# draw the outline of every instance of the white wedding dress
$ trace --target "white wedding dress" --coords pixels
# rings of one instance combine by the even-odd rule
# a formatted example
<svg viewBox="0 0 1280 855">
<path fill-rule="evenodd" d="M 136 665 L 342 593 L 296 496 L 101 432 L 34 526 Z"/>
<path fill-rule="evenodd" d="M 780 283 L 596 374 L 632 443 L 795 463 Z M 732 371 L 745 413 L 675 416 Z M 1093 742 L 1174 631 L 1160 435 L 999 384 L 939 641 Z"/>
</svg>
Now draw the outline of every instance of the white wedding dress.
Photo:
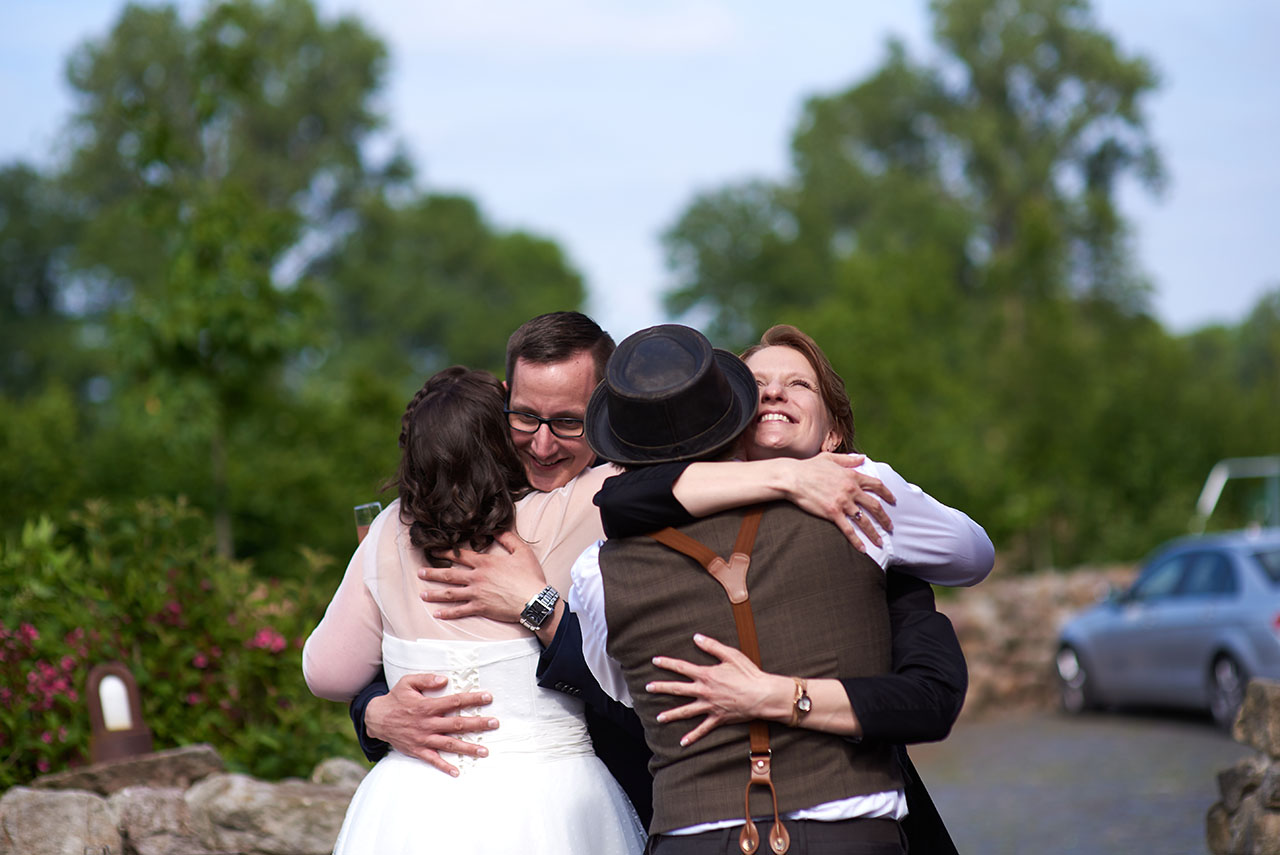
<svg viewBox="0 0 1280 855">
<path fill-rule="evenodd" d="M 435 640 L 406 641 L 384 634 L 382 659 L 391 686 L 404 674 L 428 672 L 447 676 L 450 682 L 440 695 L 485 688 L 495 698 L 490 706 L 463 712 L 497 717 L 500 728 L 465 737 L 488 747 L 489 755 L 480 759 L 448 753 L 442 755 L 461 772 L 455 779 L 417 759 L 393 751 L 373 768 L 353 797 L 335 847 L 335 855 L 374 853 L 465 853 L 503 855 L 522 853 L 579 853 L 583 855 L 633 855 L 644 850 L 644 831 L 623 791 L 591 749 L 579 700 L 535 685 L 534 672 L 541 647 L 532 637 L 490 642 Z"/>
<path fill-rule="evenodd" d="M 498 718 L 498 729 L 460 737 L 483 744 L 490 753 L 484 758 L 442 754 L 461 773 L 456 779 L 415 758 L 392 751 L 369 772 L 352 799 L 334 851 L 343 855 L 522 855 L 548 853 L 579 855 L 638 855 L 644 848 L 644 831 L 623 791 L 592 750 L 579 700 L 535 684 L 540 645 L 522 626 L 473 616 L 452 620 L 436 619 L 419 595 L 438 586 L 419 578 L 426 556 L 414 546 L 396 500 L 377 517 L 354 555 L 324 617 L 303 649 L 303 671 L 309 688 L 318 696 L 347 703 L 383 669 L 391 687 L 407 674 L 436 673 L 450 680 L 436 695 L 482 690 L 492 693 L 493 703 L 459 713 Z M 590 499 L 607 472 L 585 475 L 556 491 L 532 494 L 517 505 L 518 533 L 532 544 L 549 582 L 563 592 L 569 589 L 569 566 L 586 545 L 600 536 L 599 517 Z"/>
</svg>

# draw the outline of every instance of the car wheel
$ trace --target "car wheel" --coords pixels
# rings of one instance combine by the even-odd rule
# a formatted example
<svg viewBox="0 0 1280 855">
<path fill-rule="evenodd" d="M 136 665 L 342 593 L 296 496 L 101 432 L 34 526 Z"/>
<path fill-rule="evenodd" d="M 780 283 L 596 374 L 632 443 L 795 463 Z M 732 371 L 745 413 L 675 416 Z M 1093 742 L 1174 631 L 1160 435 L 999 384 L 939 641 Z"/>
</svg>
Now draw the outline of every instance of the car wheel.
<svg viewBox="0 0 1280 855">
<path fill-rule="evenodd" d="M 1063 645 L 1056 654 L 1055 667 L 1059 688 L 1061 706 L 1064 711 L 1071 714 L 1077 714 L 1096 708 L 1097 704 L 1093 688 L 1085 664 L 1075 649 L 1068 645 Z"/>
<path fill-rule="evenodd" d="M 1243 669 L 1231 656 L 1224 654 L 1217 657 L 1211 665 L 1209 677 L 1209 703 L 1211 713 L 1216 724 L 1225 731 L 1231 729 L 1243 703 L 1248 678 Z"/>
</svg>

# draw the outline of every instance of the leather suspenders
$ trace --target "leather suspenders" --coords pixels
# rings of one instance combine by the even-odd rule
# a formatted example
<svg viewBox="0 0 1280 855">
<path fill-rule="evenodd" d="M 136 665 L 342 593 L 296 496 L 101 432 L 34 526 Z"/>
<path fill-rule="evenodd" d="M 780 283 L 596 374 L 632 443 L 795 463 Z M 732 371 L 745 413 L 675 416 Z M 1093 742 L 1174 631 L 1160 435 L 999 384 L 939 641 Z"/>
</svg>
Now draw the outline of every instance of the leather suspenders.
<svg viewBox="0 0 1280 855">
<path fill-rule="evenodd" d="M 758 638 L 746 583 L 746 576 L 763 509 L 755 508 L 746 513 L 734 546 L 734 551 L 728 562 L 700 542 L 672 528 L 667 528 L 649 535 L 658 542 L 699 562 L 723 587 L 731 603 L 741 651 L 757 666 L 761 667 Z M 771 779 L 771 753 L 767 723 L 760 720 L 750 722 L 750 777 L 744 793 L 745 825 L 739 837 L 740 848 L 744 855 L 755 853 L 761 839 L 751 816 L 750 803 L 751 786 L 767 786 L 773 801 L 774 822 L 769 837 L 770 848 L 775 855 L 782 855 L 788 851 L 790 842 L 789 835 L 779 816 L 776 790 Z"/>
</svg>

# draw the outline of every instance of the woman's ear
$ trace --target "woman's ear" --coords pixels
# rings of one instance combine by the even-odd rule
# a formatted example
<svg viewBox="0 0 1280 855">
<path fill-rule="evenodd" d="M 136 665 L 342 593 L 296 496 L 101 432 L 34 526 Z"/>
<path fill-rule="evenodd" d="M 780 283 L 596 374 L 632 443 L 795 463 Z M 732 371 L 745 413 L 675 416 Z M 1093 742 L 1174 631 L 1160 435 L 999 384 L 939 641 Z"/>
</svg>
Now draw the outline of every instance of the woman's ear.
<svg viewBox="0 0 1280 855">
<path fill-rule="evenodd" d="M 822 451 L 827 452 L 834 452 L 840 446 L 841 438 L 836 430 L 832 429 L 827 435 L 822 444 Z"/>
</svg>

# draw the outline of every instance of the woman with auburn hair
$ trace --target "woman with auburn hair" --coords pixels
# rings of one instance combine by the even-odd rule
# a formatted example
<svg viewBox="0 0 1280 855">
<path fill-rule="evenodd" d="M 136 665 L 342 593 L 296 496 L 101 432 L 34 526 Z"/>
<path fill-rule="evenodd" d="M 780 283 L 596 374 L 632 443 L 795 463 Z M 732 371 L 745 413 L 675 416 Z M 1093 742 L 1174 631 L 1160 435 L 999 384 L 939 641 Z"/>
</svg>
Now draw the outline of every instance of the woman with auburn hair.
<svg viewBox="0 0 1280 855">
<path fill-rule="evenodd" d="M 498 539 L 514 529 L 518 500 L 529 488 L 510 438 L 504 407 L 505 389 L 491 374 L 455 366 L 432 376 L 405 409 L 400 435 L 401 461 L 394 479 L 399 498 L 378 516 L 354 554 L 331 604 L 303 650 L 303 672 L 313 694 L 346 703 L 383 668 L 392 684 L 405 675 L 421 675 L 423 694 L 448 695 L 482 689 L 493 696 L 484 714 L 502 718 L 502 729 L 458 737 L 484 743 L 483 762 L 462 754 L 450 757 L 457 768 L 452 778 L 418 758 L 393 751 L 375 765 L 352 798 L 334 853 L 460 853 L 563 852 L 637 854 L 643 849 L 643 831 L 624 793 L 593 752 L 579 699 L 535 685 L 534 672 L 542 646 L 522 625 L 472 617 L 443 622 L 422 605 L 421 594 L 433 586 L 418 577 L 423 566 L 449 566 L 445 556 L 462 547 L 482 552 L 501 547 Z M 425 672 L 447 676 L 447 685 L 431 686 Z M 479 715 L 474 705 L 457 714 Z"/>
<path fill-rule="evenodd" d="M 837 445 L 833 448 L 823 447 L 823 451 L 846 453 L 855 453 L 854 436 L 855 431 L 851 404 L 844 382 L 821 349 L 812 338 L 797 328 L 787 324 L 779 324 L 768 329 L 762 336 L 760 342 L 746 349 L 740 356 L 750 367 L 753 356 L 773 347 L 789 348 L 797 353 L 807 361 L 815 376 L 818 392 L 826 408 Z M 767 456 L 761 451 L 749 459 L 762 459 Z"/>
<path fill-rule="evenodd" d="M 797 504 L 814 515 L 837 520 L 843 533 L 889 573 L 887 591 L 894 635 L 892 675 L 832 679 L 823 716 L 806 716 L 801 726 L 898 745 L 945 738 L 960 711 L 968 681 L 963 656 L 948 620 L 937 613 L 929 583 L 950 586 L 974 586 L 989 574 L 995 553 L 986 533 L 966 515 L 933 499 L 888 466 L 855 453 L 852 409 L 843 381 L 814 339 L 792 325 L 776 325 L 741 355 L 755 379 L 759 395 L 756 413 L 739 440 L 736 461 L 663 463 L 637 468 L 608 480 L 595 499 L 610 538 L 640 535 L 735 507 L 779 500 L 795 478 L 814 476 L 794 464 L 820 455 L 884 482 L 892 508 Z M 692 744 L 719 726 L 761 719 L 788 726 L 794 722 L 795 684 L 791 676 L 763 672 L 737 649 L 707 636 L 695 636 L 694 644 L 707 654 L 706 665 L 659 655 L 654 664 L 673 673 L 673 679 L 651 683 L 649 692 L 675 696 L 677 704 L 661 714 L 659 721 L 694 720 L 682 744 Z M 887 799 L 881 815 L 900 820 L 914 851 L 955 852 L 955 846 L 904 750 L 899 761 L 908 772 L 905 792 Z M 602 650 L 583 652 L 596 677 L 609 671 Z M 820 486 L 810 494 L 839 496 L 838 489 Z"/>
<path fill-rule="evenodd" d="M 842 508 L 821 506 L 797 498 L 797 505 L 821 518 L 834 519 L 845 535 L 887 569 L 895 568 L 936 586 L 972 586 L 988 576 L 995 552 L 984 530 L 961 511 L 945 506 L 902 478 L 889 466 L 856 453 L 852 407 L 843 381 L 815 340 L 796 327 L 782 324 L 769 328 L 758 342 L 740 355 L 756 379 L 759 396 L 757 415 L 741 437 L 735 462 L 666 463 L 635 470 L 607 480 L 596 499 L 608 537 L 637 535 L 727 509 L 786 497 L 785 485 L 798 478 L 815 478 L 815 470 L 798 467 L 796 461 L 821 456 L 882 482 L 893 509 L 889 514 L 874 497 L 866 496 L 862 507 L 853 504 L 837 489 L 812 484 L 806 496 L 826 495 L 847 503 Z"/>
</svg>

